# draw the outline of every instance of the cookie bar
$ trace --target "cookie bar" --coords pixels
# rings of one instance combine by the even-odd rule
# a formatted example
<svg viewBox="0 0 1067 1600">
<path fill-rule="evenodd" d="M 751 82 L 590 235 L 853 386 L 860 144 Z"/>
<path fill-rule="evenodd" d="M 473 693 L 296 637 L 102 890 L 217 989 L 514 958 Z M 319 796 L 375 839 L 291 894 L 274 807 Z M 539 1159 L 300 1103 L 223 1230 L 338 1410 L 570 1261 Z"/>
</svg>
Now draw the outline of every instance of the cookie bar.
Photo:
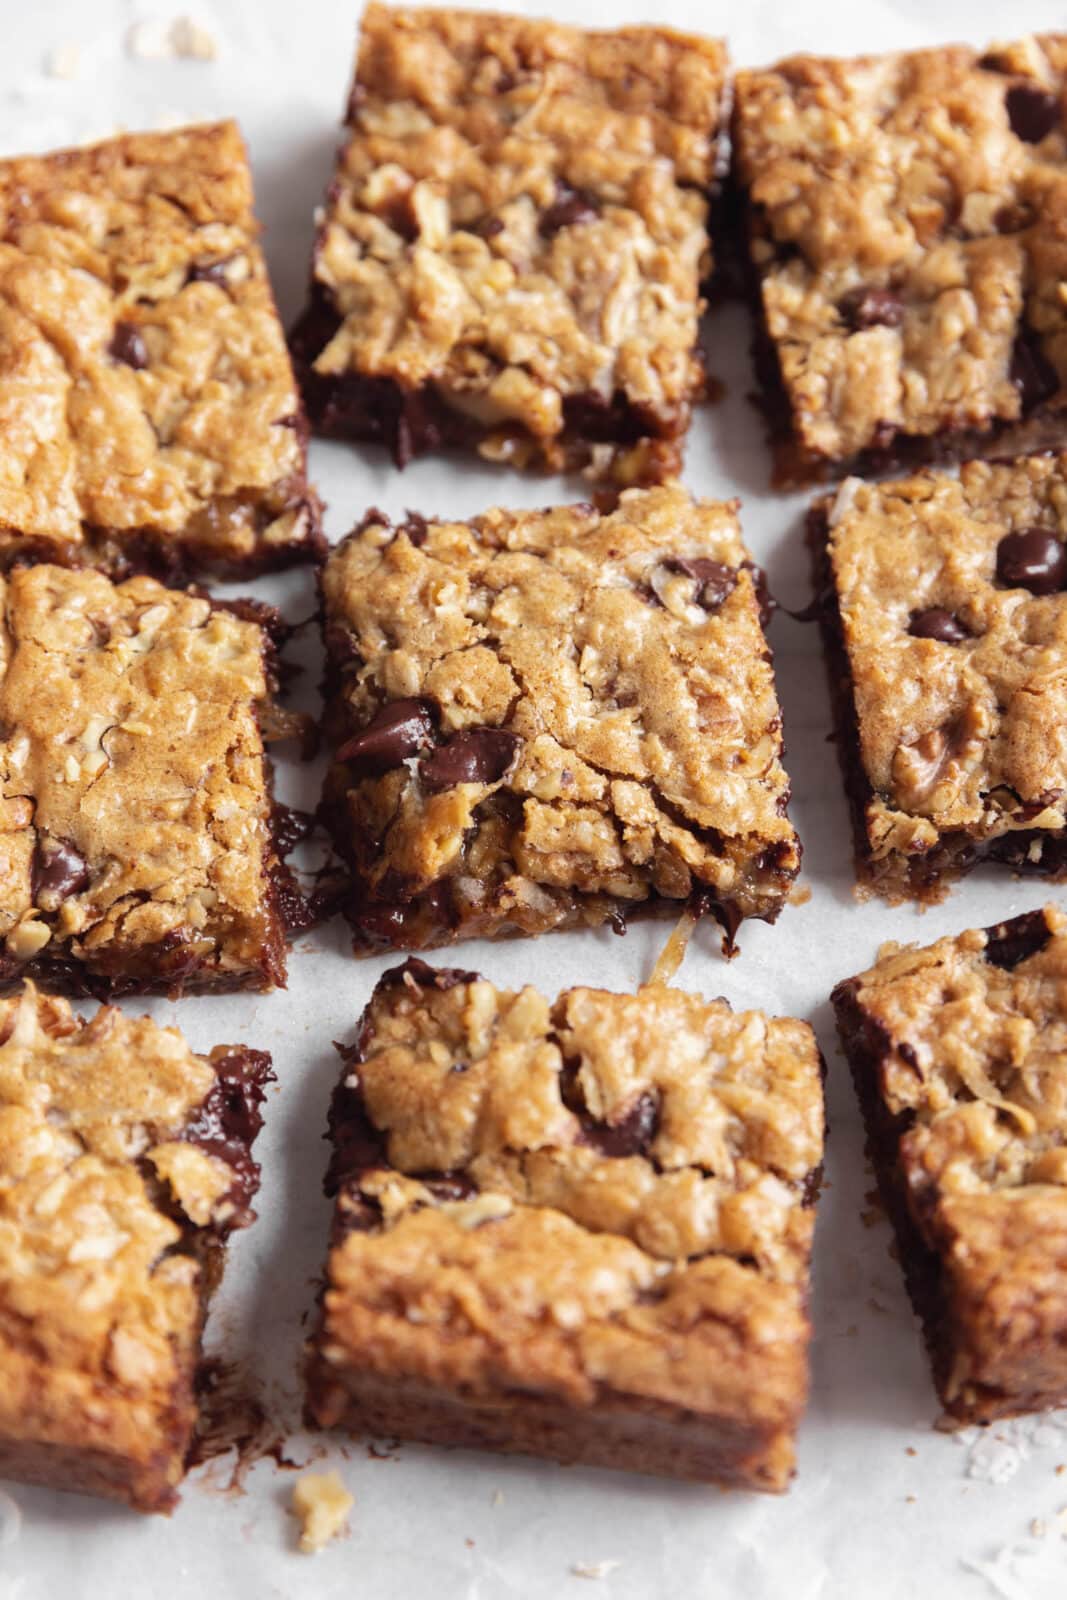
<svg viewBox="0 0 1067 1600">
<path fill-rule="evenodd" d="M 107 995 L 134 991 L 269 988 L 286 980 L 279 855 L 260 718 L 270 726 L 274 652 L 268 627 L 192 593 L 169 590 L 144 575 L 117 585 L 100 573 L 41 564 L 0 575 L 0 983 L 31 974 L 67 992 Z M 251 607 L 252 618 L 271 609 Z"/>
<path fill-rule="evenodd" d="M 859 872 L 866 884 L 891 899 L 941 899 L 949 882 L 985 858 L 1058 881 L 1067 877 L 1067 749 L 1062 736 L 1067 707 L 1067 456 L 1044 455 L 1005 464 L 966 463 L 958 479 L 931 470 L 880 486 L 847 479 L 836 496 L 817 503 L 811 519 L 828 661 L 837 708 L 839 750 L 852 803 Z"/>
<path fill-rule="evenodd" d="M 470 446 L 492 461 L 555 470 L 582 468 L 625 485 L 660 481 L 678 473 L 692 406 L 704 391 L 698 340 L 702 280 L 711 270 L 707 207 L 716 172 L 726 56 L 721 44 L 652 27 L 593 33 L 550 22 L 462 11 L 394 9 L 367 5 L 344 144 L 320 223 L 313 259 L 310 303 L 291 341 L 312 423 L 323 434 L 384 443 L 401 467 L 418 452 Z"/>
<path fill-rule="evenodd" d="M 323 547 L 317 501 L 306 480 L 306 424 L 259 244 L 246 151 L 235 123 L 228 123 L 125 136 L 92 147 L 0 162 L 0 566 L 35 560 L 99 567 L 117 577 L 145 569 L 171 576 L 199 568 L 239 575 L 317 557 Z"/>
<path fill-rule="evenodd" d="M 886 945 L 872 970 L 838 985 L 832 1001 L 867 1123 L 870 1151 L 884 1200 L 895 1225 L 908 1287 L 923 1324 L 941 1400 L 951 1416 L 966 1423 L 1067 1404 L 1067 917 L 1052 906 L 992 927 L 942 939 L 925 949 Z"/>
<path fill-rule="evenodd" d="M 272 1075 L 269 1055 L 240 1046 L 219 1046 L 207 1057 L 194 1054 L 178 1032 L 106 1007 L 85 1022 L 64 1001 L 41 995 L 27 982 L 21 995 L 0 1003 L 0 1477 L 110 1497 L 145 1511 L 167 1511 L 174 1503 L 198 1413 L 194 1387 L 206 1304 L 221 1272 L 225 1236 L 251 1221 L 260 1172 L 249 1151 L 262 1123 L 259 1108 Z"/>
<path fill-rule="evenodd" d="M 810 1027 L 656 985 L 629 996 L 575 987 L 551 1005 L 534 990 L 504 993 L 473 974 L 433 968 L 415 959 L 385 975 L 374 992 L 331 1110 L 333 1157 L 326 1188 L 337 1197 L 323 1308 L 309 1366 L 309 1415 L 316 1424 L 444 1443 L 537 1453 L 556 1459 L 771 1490 L 785 1489 L 793 1470 L 793 1438 L 808 1390 L 808 1266 L 823 1142 L 821 1059 Z"/>
<path fill-rule="evenodd" d="M 322 577 L 329 670 L 327 728 L 336 756 L 326 784 L 322 813 L 353 876 L 349 911 L 358 950 L 428 947 L 464 937 L 539 933 L 552 928 L 615 922 L 643 908 L 688 905 L 715 913 L 731 938 L 743 916 L 775 920 L 799 868 L 799 845 L 786 813 L 790 787 L 781 763 L 780 715 L 761 617 L 762 580 L 740 540 L 735 505 L 693 500 L 678 487 L 625 491 L 610 514 L 583 503 L 540 512 L 494 510 L 465 524 L 410 518 L 396 527 L 376 510 L 331 554 Z"/>
<path fill-rule="evenodd" d="M 862 472 L 950 456 L 1003 455 L 1067 443 L 1067 306 L 1060 291 L 1067 269 L 1067 35 L 1028 39 L 981 53 L 963 46 L 852 60 L 797 56 L 769 70 L 738 73 L 734 105 L 734 174 L 746 219 L 748 270 L 757 331 L 755 357 L 784 482 L 811 480 L 845 468 Z"/>
</svg>

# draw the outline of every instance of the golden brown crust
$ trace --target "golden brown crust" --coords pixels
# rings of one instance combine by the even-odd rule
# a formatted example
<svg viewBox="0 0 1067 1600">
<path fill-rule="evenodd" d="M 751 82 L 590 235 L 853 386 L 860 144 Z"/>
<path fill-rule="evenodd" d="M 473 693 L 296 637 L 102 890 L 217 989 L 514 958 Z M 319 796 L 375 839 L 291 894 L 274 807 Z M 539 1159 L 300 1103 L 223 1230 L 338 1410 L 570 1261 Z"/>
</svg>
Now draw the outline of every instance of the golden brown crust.
<svg viewBox="0 0 1067 1600">
<path fill-rule="evenodd" d="M 835 497 L 820 502 L 834 605 L 833 631 L 847 658 L 858 761 L 868 790 L 860 820 L 864 875 L 892 899 L 916 892 L 928 898 L 982 854 L 997 853 L 1014 865 L 1057 877 L 1065 871 L 1061 844 L 1067 812 L 1067 750 L 1063 732 L 1067 711 L 1067 595 L 1054 587 L 1065 500 L 1065 457 L 1048 455 L 997 465 L 967 463 L 957 478 L 933 471 L 879 485 L 848 478 Z M 1036 541 L 1047 535 L 1053 563 L 1033 579 L 1004 567 L 1012 536 Z M 947 613 L 950 637 L 918 636 L 912 630 L 935 613 Z"/>
<path fill-rule="evenodd" d="M 651 27 L 600 33 L 530 19 L 460 11 L 394 9 L 372 3 L 365 11 L 348 132 L 319 233 L 313 269 L 313 294 L 331 313 L 309 358 L 312 394 L 343 395 L 339 379 L 385 380 L 404 394 L 422 394 L 477 439 L 483 456 L 556 470 L 588 463 L 631 484 L 675 473 L 692 403 L 703 387 L 697 344 L 701 278 L 710 270 L 706 198 L 714 177 L 726 54 L 722 44 Z M 620 405 L 626 420 L 600 434 L 566 408 L 580 401 L 585 416 Z M 330 422 L 325 403 L 313 420 Z"/>
<path fill-rule="evenodd" d="M 92 147 L 0 162 L 0 565 L 28 556 L 120 570 L 147 564 L 252 569 L 314 555 L 319 537 L 317 503 L 307 484 L 301 407 L 257 236 L 246 153 L 236 124 L 227 122 L 166 132 L 126 135 Z"/>
<path fill-rule="evenodd" d="M 773 674 L 761 624 L 758 578 L 741 540 L 734 505 L 693 500 L 679 487 L 625 492 L 611 515 L 582 504 L 543 512 L 492 511 L 468 523 L 413 521 L 395 530 L 376 512 L 332 554 L 322 577 L 335 698 L 327 724 L 345 757 L 328 779 L 326 813 L 357 878 L 356 924 L 361 940 L 414 948 L 459 937 L 595 923 L 656 896 L 681 902 L 699 890 L 730 919 L 776 916 L 799 866 L 799 844 L 785 813 L 788 795 Z M 405 704 L 423 718 L 428 735 L 367 753 L 382 722 Z"/>
<path fill-rule="evenodd" d="M 284 980 L 284 948 L 269 875 L 273 856 L 271 799 L 257 712 L 269 702 L 265 655 L 270 645 L 262 629 L 200 598 L 139 577 L 116 586 L 101 574 L 44 565 L 0 576 L 0 977 L 9 978 L 30 962 L 64 984 L 121 981 L 128 987 L 267 987 Z"/>
<path fill-rule="evenodd" d="M 897 1215 L 905 1266 L 924 1317 L 942 1400 L 955 1417 L 975 1421 L 1061 1403 L 1067 1395 L 1067 1280 L 1063 1267 L 1067 1214 L 1067 1082 L 1061 1069 L 1067 1040 L 1063 999 L 1067 977 L 1067 917 L 1048 906 L 988 930 L 973 930 L 925 948 L 885 946 L 875 967 L 837 988 L 834 998 L 842 1034 L 867 1109 L 876 1166 Z"/>
<path fill-rule="evenodd" d="M 751 262 L 763 325 L 770 342 L 797 460 L 807 473 L 871 453 L 920 448 L 933 455 L 960 434 L 977 455 L 1005 429 L 1045 430 L 1018 450 L 1064 439 L 1067 384 L 1067 323 L 1059 285 L 1067 264 L 1067 122 L 1063 116 L 1067 36 L 1044 36 L 981 52 L 962 46 L 851 60 L 796 56 L 770 69 L 737 74 L 734 116 L 734 166 L 748 206 Z"/>
<path fill-rule="evenodd" d="M 791 1437 L 806 1395 L 806 1286 L 813 1216 L 809 1192 L 823 1149 L 819 1051 L 806 1024 L 747 1013 L 655 985 L 631 997 L 586 989 L 567 990 L 553 1007 L 532 989 L 507 994 L 480 980 L 411 963 L 379 984 L 363 1023 L 358 1053 L 334 1105 L 335 1180 L 342 1184 L 322 1324 L 313 1365 L 312 1406 L 320 1421 L 359 1420 L 361 1388 L 397 1384 L 399 1409 L 409 1388 L 428 1391 L 428 1411 L 472 1408 L 460 1438 L 517 1393 L 515 1434 L 486 1440 L 510 1448 L 535 1448 L 524 1407 L 574 1407 L 576 1438 L 560 1442 L 567 1459 L 610 1459 L 611 1449 L 596 1440 L 596 1421 L 626 1412 L 679 1425 L 677 1462 L 652 1468 L 701 1477 L 718 1447 L 724 1453 L 714 1477 L 783 1488 L 791 1471 Z M 619 1443 L 615 1465 L 649 1468 Z"/>
<path fill-rule="evenodd" d="M 233 1218 L 233 1168 L 217 1155 L 185 1141 L 192 1118 L 217 1082 L 213 1062 L 193 1054 L 177 1032 L 105 1007 L 86 1024 L 63 1001 L 41 995 L 28 984 L 21 996 L 0 1001 L 0 1456 L 7 1475 L 115 1496 L 148 1511 L 171 1506 L 196 1416 L 192 1388 L 206 1288 L 197 1256 Z"/>
</svg>

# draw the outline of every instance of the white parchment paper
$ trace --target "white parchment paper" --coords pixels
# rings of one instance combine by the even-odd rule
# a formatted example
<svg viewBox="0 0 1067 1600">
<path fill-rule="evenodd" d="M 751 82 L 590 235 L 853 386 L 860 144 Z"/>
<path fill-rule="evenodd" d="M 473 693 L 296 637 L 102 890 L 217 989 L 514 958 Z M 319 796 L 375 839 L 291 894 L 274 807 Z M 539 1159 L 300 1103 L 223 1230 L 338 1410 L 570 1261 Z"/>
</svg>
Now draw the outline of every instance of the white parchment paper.
<svg viewBox="0 0 1067 1600">
<path fill-rule="evenodd" d="M 608 1600 L 683 1595 L 699 1600 L 872 1600 L 900 1596 L 1061 1600 L 1067 1588 L 1067 1414 L 951 1436 L 934 1431 L 935 1400 L 885 1222 L 871 1215 L 858 1116 L 826 1001 L 833 982 L 869 964 L 883 938 L 923 939 L 994 921 L 1042 902 L 1042 887 L 983 870 L 927 915 L 853 900 L 848 828 L 815 632 L 780 615 L 772 628 L 809 901 L 787 908 L 776 928 L 746 924 L 737 961 L 723 962 L 712 929 L 699 932 L 677 982 L 733 1002 L 811 1019 L 829 1061 L 830 1158 L 816 1244 L 812 1405 L 799 1438 L 799 1475 L 787 1498 L 772 1499 L 513 1459 L 401 1446 L 374 1460 L 364 1446 L 301 1433 L 299 1363 L 324 1251 L 329 1209 L 321 1195 L 326 1107 L 339 1067 L 331 1041 L 347 1038 L 385 961 L 354 962 L 340 922 L 307 936 L 293 953 L 287 993 L 150 1004 L 156 1018 L 179 1023 L 197 1048 L 239 1039 L 272 1050 L 279 1080 L 257 1150 L 264 1170 L 257 1225 L 232 1243 L 228 1275 L 209 1326 L 209 1345 L 240 1365 L 290 1432 L 289 1455 L 340 1472 L 355 1499 L 348 1536 L 313 1559 L 298 1554 L 287 1506 L 295 1476 L 261 1460 L 235 1495 L 219 1462 L 194 1472 L 172 1519 L 144 1518 L 84 1498 L 8 1485 L 0 1487 L 0 1600 L 93 1600 L 133 1594 L 146 1600 L 372 1597 L 376 1600 L 545 1600 L 591 1589 Z M 178 8 L 113 0 L 0 0 L 0 153 L 38 150 L 134 128 L 236 114 L 250 143 L 268 256 L 286 323 L 300 306 L 313 231 L 312 212 L 327 182 L 352 59 L 357 7 L 348 0 L 221 0 L 194 13 L 219 44 L 213 62 L 132 56 L 127 31 L 157 39 Z M 839 54 L 968 39 L 978 43 L 1063 24 L 1063 8 L 1044 0 L 1009 9 L 981 0 L 702 4 L 697 0 L 555 0 L 556 15 L 601 26 L 650 19 L 728 36 L 734 61 L 758 65 L 800 48 Z M 685 475 L 695 492 L 742 498 L 744 534 L 780 600 L 797 607 L 809 594 L 800 523 L 805 499 L 771 494 L 759 420 L 750 407 L 745 315 L 730 307 L 709 322 L 710 369 L 728 383 L 727 399 L 696 417 Z M 453 515 L 579 497 L 573 485 L 514 477 L 454 461 L 425 461 L 398 476 L 381 453 L 315 443 L 311 470 L 329 504 L 327 530 L 338 538 L 368 505 Z M 460 959 L 503 985 L 534 981 L 550 994 L 577 980 L 628 989 L 649 975 L 663 924 L 615 937 L 609 931 L 463 948 Z M 261 582 L 252 590 L 299 619 L 313 608 L 307 573 Z M 313 806 L 320 770 L 281 764 L 281 797 Z M 314 709 L 319 660 L 308 640 L 303 702 Z"/>
</svg>

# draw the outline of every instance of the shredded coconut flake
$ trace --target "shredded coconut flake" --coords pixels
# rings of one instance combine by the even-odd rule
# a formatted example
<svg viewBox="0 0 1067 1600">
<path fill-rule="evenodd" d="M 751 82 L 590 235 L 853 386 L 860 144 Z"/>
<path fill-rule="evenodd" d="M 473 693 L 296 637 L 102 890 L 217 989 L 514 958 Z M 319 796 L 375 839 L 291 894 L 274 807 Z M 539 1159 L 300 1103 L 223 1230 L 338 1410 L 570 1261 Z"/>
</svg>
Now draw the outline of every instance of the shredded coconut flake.
<svg viewBox="0 0 1067 1600">
<path fill-rule="evenodd" d="M 585 1579 L 596 1580 L 602 1579 L 621 1566 L 621 1562 L 613 1559 L 608 1559 L 595 1562 L 577 1562 L 572 1565 L 571 1572 L 574 1576 Z"/>
</svg>

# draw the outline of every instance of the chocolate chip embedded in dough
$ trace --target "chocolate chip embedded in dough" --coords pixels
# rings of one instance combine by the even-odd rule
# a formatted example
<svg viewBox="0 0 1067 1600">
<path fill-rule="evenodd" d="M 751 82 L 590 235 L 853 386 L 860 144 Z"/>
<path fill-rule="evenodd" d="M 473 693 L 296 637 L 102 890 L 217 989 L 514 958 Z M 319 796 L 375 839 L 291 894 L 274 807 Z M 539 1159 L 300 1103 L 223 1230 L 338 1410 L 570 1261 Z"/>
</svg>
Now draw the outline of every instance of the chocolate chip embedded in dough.
<svg viewBox="0 0 1067 1600">
<path fill-rule="evenodd" d="M 435 750 L 421 765 L 420 776 L 424 789 L 434 792 L 465 783 L 490 784 L 502 778 L 512 763 L 519 741 L 517 736 L 502 729 L 477 728 L 459 732 Z"/>
<path fill-rule="evenodd" d="M 134 323 L 119 321 L 115 325 L 108 351 L 113 359 L 135 370 L 144 370 L 149 364 L 148 351 L 139 328 Z"/>
<path fill-rule="evenodd" d="M 1022 588 L 1037 596 L 1052 594 L 1063 589 L 1067 575 L 1067 548 L 1052 530 L 1037 527 L 1031 527 L 1008 534 L 998 544 L 996 556 L 996 578 L 1001 585 L 1011 588 Z"/>
<path fill-rule="evenodd" d="M 954 613 L 944 608 L 934 607 L 915 613 L 911 619 L 908 631 L 914 637 L 930 639 L 950 644 L 956 644 L 971 636 L 969 632 Z"/>
<path fill-rule="evenodd" d="M 574 188 L 562 180 L 557 179 L 555 200 L 541 215 L 537 228 L 543 238 L 551 238 L 563 228 L 585 224 L 596 220 L 599 210 L 594 198 L 584 190 Z"/>
<path fill-rule="evenodd" d="M 70 840 L 43 836 L 38 838 L 31 869 L 31 888 L 34 904 L 46 911 L 56 911 L 66 900 L 87 888 L 90 880 L 88 863 Z"/>
<path fill-rule="evenodd" d="M 697 586 L 693 598 L 695 603 L 709 613 L 719 609 L 736 586 L 738 572 L 725 564 L 709 559 L 669 558 L 664 564 L 669 570 L 681 573 L 693 579 Z"/>
<path fill-rule="evenodd" d="M 847 292 L 838 303 L 838 310 L 852 331 L 859 331 L 881 326 L 896 328 L 902 324 L 904 317 L 904 303 L 892 290 L 861 287 Z"/>
<path fill-rule="evenodd" d="M 1005 104 L 1011 129 L 1021 141 L 1032 144 L 1040 142 L 1051 132 L 1059 119 L 1060 109 L 1058 97 L 1034 84 L 1014 84 L 1009 88 L 1005 97 Z"/>
<path fill-rule="evenodd" d="M 405 760 L 416 755 L 434 741 L 435 723 L 430 702 L 416 698 L 406 698 L 390 702 L 383 706 L 363 731 L 344 743 L 337 752 L 338 760 L 353 765 L 362 776 L 382 773 L 398 766 Z"/>
<path fill-rule="evenodd" d="M 1004 970 L 1012 970 L 1021 962 L 1044 948 L 1052 936 L 1043 911 L 1039 910 L 1021 915 L 985 930 L 987 939 L 984 954 L 986 961 Z"/>
</svg>

